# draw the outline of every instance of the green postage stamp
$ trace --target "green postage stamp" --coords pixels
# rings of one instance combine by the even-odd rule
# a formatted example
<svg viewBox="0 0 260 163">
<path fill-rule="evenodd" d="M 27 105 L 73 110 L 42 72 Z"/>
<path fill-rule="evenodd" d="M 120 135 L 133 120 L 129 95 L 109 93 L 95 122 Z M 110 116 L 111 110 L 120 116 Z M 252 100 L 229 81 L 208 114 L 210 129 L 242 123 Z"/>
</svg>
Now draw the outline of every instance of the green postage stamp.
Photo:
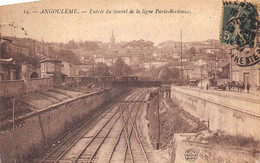
<svg viewBox="0 0 260 163">
<path fill-rule="evenodd" d="M 255 45 L 256 34 L 258 27 L 258 22 L 257 5 L 247 2 L 223 2 L 223 13 L 221 28 L 220 41 L 222 44 L 233 45 L 237 45 L 240 47 L 248 47 L 253 48 Z"/>
</svg>

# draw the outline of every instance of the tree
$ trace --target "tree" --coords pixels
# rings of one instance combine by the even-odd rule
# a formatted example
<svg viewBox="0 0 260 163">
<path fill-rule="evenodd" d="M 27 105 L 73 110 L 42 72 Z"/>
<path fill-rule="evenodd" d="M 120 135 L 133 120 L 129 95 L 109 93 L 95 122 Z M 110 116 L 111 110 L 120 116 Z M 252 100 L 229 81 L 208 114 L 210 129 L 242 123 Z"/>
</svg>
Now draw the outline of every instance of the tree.
<svg viewBox="0 0 260 163">
<path fill-rule="evenodd" d="M 99 49 L 99 45 L 95 42 L 89 41 L 85 41 L 84 43 L 84 47 L 85 49 L 90 51 L 94 51 L 98 49 Z"/>
<path fill-rule="evenodd" d="M 210 53 L 207 55 L 210 60 L 215 60 L 216 56 L 216 54 Z"/>
<path fill-rule="evenodd" d="M 170 79 L 172 75 L 170 70 L 167 66 L 163 66 L 165 67 L 162 67 L 158 75 L 158 79 L 162 81 L 170 81 Z"/>
<path fill-rule="evenodd" d="M 188 56 L 191 61 L 192 59 L 192 55 L 195 56 L 196 52 L 196 51 L 195 47 L 190 47 L 189 49 L 185 50 L 185 54 L 184 55 Z"/>
<path fill-rule="evenodd" d="M 173 68 L 169 69 L 171 70 L 171 78 L 176 79 L 178 79 L 180 76 L 180 70 L 177 68 Z"/>
<path fill-rule="evenodd" d="M 132 71 L 130 67 L 120 58 L 118 58 L 115 63 L 111 66 L 111 71 L 113 75 L 120 76 L 124 76 L 130 74 Z"/>
<path fill-rule="evenodd" d="M 78 47 L 77 43 L 73 40 L 70 40 L 66 45 L 65 43 L 65 48 L 70 49 L 77 49 Z"/>
<path fill-rule="evenodd" d="M 190 47 L 189 51 L 191 52 L 189 53 L 195 55 L 196 51 L 195 47 Z"/>
<path fill-rule="evenodd" d="M 79 43 L 79 47 L 82 48 L 84 48 L 84 45 L 83 41 L 80 41 Z"/>
<path fill-rule="evenodd" d="M 164 82 L 175 81 L 178 79 L 179 79 L 180 75 L 180 70 L 178 68 L 172 67 L 174 68 L 169 68 L 169 65 L 166 65 L 157 69 L 159 69 L 159 72 L 157 78 L 162 81 Z"/>
<path fill-rule="evenodd" d="M 76 54 L 70 50 L 62 50 L 54 57 L 59 60 L 61 60 L 72 64 L 76 64 L 75 65 L 80 63 L 80 61 Z"/>
<path fill-rule="evenodd" d="M 95 75 L 102 76 L 109 76 L 110 74 L 110 72 L 109 72 L 107 64 L 100 62 L 96 64 L 96 68 L 94 68 Z"/>
</svg>

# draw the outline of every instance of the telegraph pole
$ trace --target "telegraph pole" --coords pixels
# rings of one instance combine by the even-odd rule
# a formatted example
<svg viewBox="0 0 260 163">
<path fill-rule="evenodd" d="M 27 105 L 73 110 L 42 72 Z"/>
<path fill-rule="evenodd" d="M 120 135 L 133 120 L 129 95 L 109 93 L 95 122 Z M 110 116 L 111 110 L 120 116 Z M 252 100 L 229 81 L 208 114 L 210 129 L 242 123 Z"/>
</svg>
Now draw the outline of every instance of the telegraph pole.
<svg viewBox="0 0 260 163">
<path fill-rule="evenodd" d="M 33 40 L 33 57 L 37 56 L 36 55 L 36 40 Z"/>
<path fill-rule="evenodd" d="M 0 58 L 1 56 L 1 47 L 2 41 L 1 30 L 1 26 L 0 29 Z"/>
<path fill-rule="evenodd" d="M 203 89 L 202 84 L 202 75 L 203 67 L 201 65 L 200 69 L 201 73 L 201 89 Z"/>
<path fill-rule="evenodd" d="M 160 89 L 158 90 L 157 101 L 158 103 L 157 108 L 157 112 L 158 126 L 158 139 L 157 140 L 158 144 L 156 148 L 159 149 L 160 147 L 160 117 L 159 113 L 160 105 Z"/>
<path fill-rule="evenodd" d="M 182 29 L 181 31 L 181 79 L 183 79 L 183 75 L 182 62 Z"/>
<path fill-rule="evenodd" d="M 174 59 L 173 54 L 172 42 L 173 43 L 171 40 L 171 49 L 172 61 Z"/>
<path fill-rule="evenodd" d="M 212 61 L 210 62 L 211 68 L 211 79 L 213 76 L 213 72 L 212 65 Z"/>
<path fill-rule="evenodd" d="M 92 56 L 92 85 L 94 82 L 94 58 Z"/>
<path fill-rule="evenodd" d="M 12 109 L 13 108 L 12 110 L 13 116 L 12 120 L 13 118 L 13 132 L 15 128 L 15 99 L 12 99 L 13 105 Z"/>
<path fill-rule="evenodd" d="M 232 81 L 232 60 L 231 53 L 232 55 L 232 50 L 230 50 L 230 54 L 231 52 L 230 57 L 230 81 Z"/>
</svg>

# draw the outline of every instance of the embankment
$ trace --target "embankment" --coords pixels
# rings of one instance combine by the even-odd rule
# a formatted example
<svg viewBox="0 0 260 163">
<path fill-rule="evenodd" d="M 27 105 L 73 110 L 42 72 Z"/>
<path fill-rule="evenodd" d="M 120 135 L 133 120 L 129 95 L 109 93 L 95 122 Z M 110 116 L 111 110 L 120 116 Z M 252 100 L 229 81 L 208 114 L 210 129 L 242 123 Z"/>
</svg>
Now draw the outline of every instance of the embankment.
<svg viewBox="0 0 260 163">
<path fill-rule="evenodd" d="M 32 112 L 28 114 L 22 116 L 17 119 L 16 118 L 15 129 L 16 130 L 12 131 L 12 122 L 10 121 L 1 124 L 0 139 L 1 146 L 0 153 L 0 157 L 3 162 L 11 162 L 16 159 L 27 160 L 29 156 L 40 154 L 45 146 L 51 144 L 55 139 L 63 134 L 67 130 L 68 126 L 73 127 L 81 121 L 85 119 L 92 112 L 96 109 L 115 100 L 127 91 L 123 89 L 110 89 L 108 90 L 100 91 L 89 94 L 83 95 L 55 104 L 43 109 Z"/>
</svg>

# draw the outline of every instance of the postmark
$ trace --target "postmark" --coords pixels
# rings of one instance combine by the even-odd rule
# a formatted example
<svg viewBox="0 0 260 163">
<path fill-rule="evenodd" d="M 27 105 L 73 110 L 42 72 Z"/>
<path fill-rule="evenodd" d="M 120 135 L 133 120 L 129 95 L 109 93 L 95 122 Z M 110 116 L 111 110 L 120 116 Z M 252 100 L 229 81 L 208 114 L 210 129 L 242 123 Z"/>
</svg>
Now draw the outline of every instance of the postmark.
<svg viewBox="0 0 260 163">
<path fill-rule="evenodd" d="M 249 2 L 227 2 L 223 2 L 222 21 L 221 25 L 220 38 L 220 43 L 233 46 L 230 53 L 232 62 L 241 67 L 246 67 L 256 65 L 260 60 L 259 34 L 258 6 Z"/>
<path fill-rule="evenodd" d="M 185 155 L 185 159 L 190 162 L 194 162 L 198 157 L 198 154 L 196 150 L 192 149 L 188 149 L 187 151 L 186 149 Z"/>
</svg>

